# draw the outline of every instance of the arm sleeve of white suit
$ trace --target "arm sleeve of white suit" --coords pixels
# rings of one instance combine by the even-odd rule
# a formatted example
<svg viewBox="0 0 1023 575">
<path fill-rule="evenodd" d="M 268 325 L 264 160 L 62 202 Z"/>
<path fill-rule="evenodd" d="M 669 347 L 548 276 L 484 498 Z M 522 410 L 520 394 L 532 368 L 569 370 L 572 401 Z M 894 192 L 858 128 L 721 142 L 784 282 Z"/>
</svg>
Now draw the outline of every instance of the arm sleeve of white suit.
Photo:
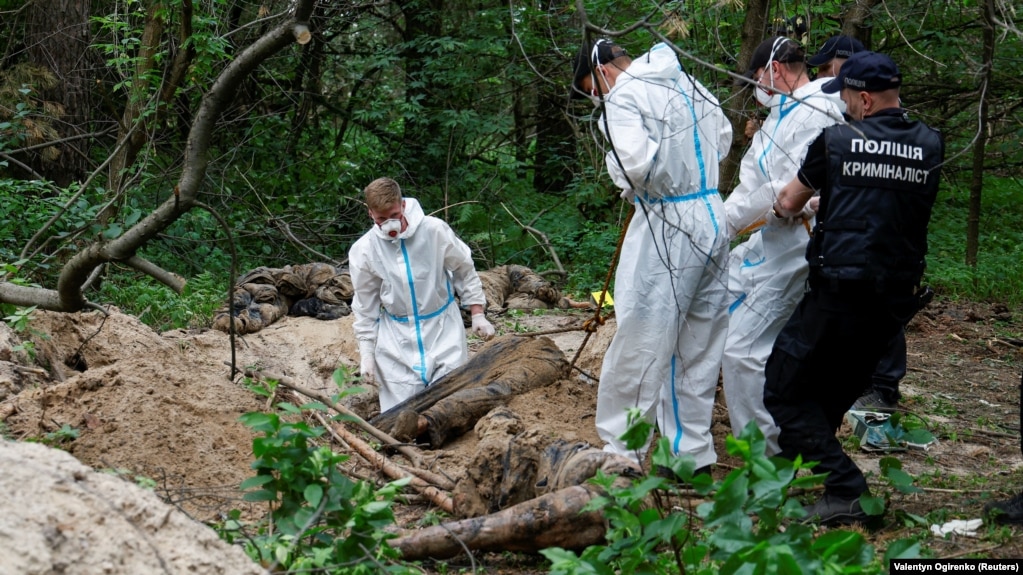
<svg viewBox="0 0 1023 575">
<path fill-rule="evenodd" d="M 767 182 L 752 190 L 736 188 L 729 196 L 725 203 L 728 235 L 730 240 L 734 239 L 742 230 L 761 219 L 766 212 L 770 210 L 778 193 L 788 181 L 773 180 Z"/>
<path fill-rule="evenodd" d="M 834 123 L 834 119 L 825 113 L 815 112 L 809 107 L 801 108 L 798 112 L 790 115 L 780 125 L 770 117 L 755 136 L 750 148 L 741 161 L 738 185 L 725 201 L 727 228 L 730 239 L 734 239 L 738 233 L 763 217 L 771 208 L 782 188 L 796 176 L 798 169 L 806 155 L 809 143 L 815 139 L 825 127 Z M 829 104 L 819 98 L 815 98 L 815 105 Z"/>
<path fill-rule="evenodd" d="M 362 242 L 356 242 L 349 251 L 349 271 L 351 276 L 354 292 L 351 308 L 354 316 L 353 329 L 357 340 L 375 342 L 377 338 L 377 327 L 381 304 L 380 295 L 382 283 L 382 277 L 379 272 L 371 269 L 368 251 L 369 246 Z"/>
<path fill-rule="evenodd" d="M 719 118 L 719 124 L 721 125 L 719 143 L 718 141 L 719 162 L 724 160 L 729 153 L 732 144 L 733 136 L 733 132 L 731 124 L 726 116 L 719 106 L 715 111 Z"/>
<path fill-rule="evenodd" d="M 458 295 L 462 306 L 479 305 L 486 306 L 486 299 L 483 291 L 482 284 L 474 265 L 471 250 L 454 232 L 451 228 L 445 225 L 443 247 L 443 265 L 452 275 L 452 284 L 455 291 Z"/>
<path fill-rule="evenodd" d="M 635 90 L 623 90 L 615 93 L 615 98 L 605 103 L 605 113 L 607 121 L 607 138 L 611 145 L 611 149 L 606 156 L 606 163 L 609 174 L 617 187 L 627 191 L 641 186 L 649 171 L 659 148 L 659 137 L 649 132 L 644 123 L 642 110 L 637 97 L 647 98 L 645 93 L 637 94 Z"/>
</svg>

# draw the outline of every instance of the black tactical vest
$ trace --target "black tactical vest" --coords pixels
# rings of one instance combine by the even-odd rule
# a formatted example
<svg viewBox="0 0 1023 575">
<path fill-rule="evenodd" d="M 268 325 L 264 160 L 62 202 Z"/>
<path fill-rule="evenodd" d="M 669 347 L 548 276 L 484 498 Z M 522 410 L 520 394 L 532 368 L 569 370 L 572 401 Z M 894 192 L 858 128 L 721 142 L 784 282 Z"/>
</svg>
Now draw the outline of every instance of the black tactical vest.
<svg viewBox="0 0 1023 575">
<path fill-rule="evenodd" d="M 940 166 L 945 152 L 941 134 L 918 121 L 910 121 L 901 113 L 883 112 L 850 125 L 835 125 L 824 130 L 829 185 L 822 191 L 817 223 L 806 253 L 812 276 L 824 285 L 854 284 L 871 286 L 873 292 L 902 291 L 918 284 L 924 270 L 927 247 L 927 227 L 938 189 Z"/>
</svg>

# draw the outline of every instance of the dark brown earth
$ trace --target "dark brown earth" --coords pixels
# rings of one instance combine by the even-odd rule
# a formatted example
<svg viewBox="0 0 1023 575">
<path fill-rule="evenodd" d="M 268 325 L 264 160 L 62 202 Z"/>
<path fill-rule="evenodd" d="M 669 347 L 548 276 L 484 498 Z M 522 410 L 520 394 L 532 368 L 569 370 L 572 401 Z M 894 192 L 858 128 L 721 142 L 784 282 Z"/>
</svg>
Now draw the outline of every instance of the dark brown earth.
<svg viewBox="0 0 1023 575">
<path fill-rule="evenodd" d="M 59 439 L 61 428 L 78 430 L 78 437 L 60 442 L 60 447 L 90 467 L 117 471 L 125 477 L 143 476 L 156 481 L 156 494 L 200 522 L 217 522 L 233 507 L 254 515 L 261 509 L 243 507 L 237 487 L 250 473 L 252 434 L 237 421 L 241 413 L 268 408 L 267 401 L 248 390 L 240 377 L 230 378 L 232 354 L 228 335 L 214 330 L 177 331 L 157 334 L 134 318 L 115 311 L 107 318 L 96 312 L 75 314 L 35 313 L 29 329 L 22 333 L 0 330 L 0 416 L 8 439 Z M 895 454 L 924 491 L 913 495 L 899 494 L 876 476 L 880 455 L 860 451 L 851 439 L 845 444 L 866 472 L 875 493 L 890 498 L 884 527 L 866 535 L 881 553 L 892 540 L 918 536 L 925 553 L 940 557 L 1023 557 L 1023 528 L 982 526 L 974 536 L 935 537 L 928 527 L 955 519 L 979 518 L 984 502 L 1023 490 L 1018 408 L 1023 325 L 1020 317 L 1003 306 L 943 301 L 940 297 L 910 323 L 907 333 L 910 369 L 903 383 L 903 411 L 924 421 L 938 440 L 927 450 L 912 450 Z M 601 445 L 592 426 L 597 383 L 602 355 L 614 331 L 613 319 L 584 341 L 584 332 L 575 328 L 593 312 L 575 311 L 510 312 L 494 319 L 500 333 L 546 333 L 577 367 L 572 376 L 514 398 L 508 405 L 527 426 L 550 437 Z M 335 391 L 330 376 L 339 364 L 355 369 L 359 360 L 349 317 L 326 322 L 306 317 L 286 317 L 258 332 L 238 338 L 233 359 L 236 366 L 259 368 L 329 394 Z M 546 561 L 532 555 L 492 553 L 449 561 L 442 569 L 486 568 L 488 573 L 545 573 Z M 441 450 L 425 454 L 431 469 L 458 478 L 473 455 L 476 439 L 471 432 Z M 727 411 L 719 398 L 714 429 L 720 462 L 714 473 L 719 479 L 739 463 L 726 454 Z M 429 505 L 418 500 L 395 508 L 402 527 L 413 527 L 438 515 Z M 347 469 L 353 476 L 379 479 L 381 474 L 355 456 Z M 25 352 L 22 343 L 26 337 L 35 341 L 34 355 Z M 470 338 L 472 350 L 483 344 Z"/>
</svg>

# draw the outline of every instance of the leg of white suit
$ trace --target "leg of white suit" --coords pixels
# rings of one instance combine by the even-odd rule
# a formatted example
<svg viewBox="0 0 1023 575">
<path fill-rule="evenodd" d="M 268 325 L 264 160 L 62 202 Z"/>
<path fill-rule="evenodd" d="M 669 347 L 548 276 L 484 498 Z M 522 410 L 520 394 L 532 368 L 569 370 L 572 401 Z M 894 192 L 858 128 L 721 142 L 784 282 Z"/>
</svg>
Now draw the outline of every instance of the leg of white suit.
<svg viewBox="0 0 1023 575">
<path fill-rule="evenodd" d="M 658 421 L 662 436 L 669 440 L 673 454 L 687 454 L 695 457 L 697 469 L 716 462 L 711 429 L 721 356 L 724 345 L 727 326 L 726 296 L 725 251 L 714 264 L 715 272 L 708 266 L 680 327 L 677 352 L 673 360 L 672 386 L 665 386 Z"/>
<path fill-rule="evenodd" d="M 616 276 L 615 299 L 617 331 L 604 357 L 598 394 L 596 421 L 599 435 L 606 443 L 605 449 L 642 462 L 647 446 L 638 452 L 629 452 L 619 437 L 627 430 L 627 408 L 637 408 L 644 419 L 657 423 L 663 437 L 668 437 L 679 454 L 693 455 L 699 467 L 716 461 L 710 430 L 714 397 L 727 318 L 725 309 L 727 244 L 716 226 L 723 213 L 719 203 L 693 205 L 656 206 L 650 209 L 666 210 L 670 224 L 664 226 L 662 218 L 644 213 L 643 206 L 638 206 L 625 240 Z"/>
<path fill-rule="evenodd" d="M 419 321 L 418 327 L 414 319 L 399 321 L 385 315 L 380 318 L 376 352 L 377 374 L 380 390 L 379 394 L 381 411 L 385 411 L 418 393 L 428 385 L 466 362 L 468 358 L 468 350 L 464 325 L 457 307 L 451 303 L 442 313 Z"/>
<path fill-rule="evenodd" d="M 733 436 L 739 436 L 747 424 L 754 421 L 765 436 L 768 456 L 778 453 L 778 429 L 763 403 L 764 369 L 775 340 L 803 294 L 807 268 L 804 254 L 808 235 L 802 226 L 782 228 L 766 228 L 733 250 L 729 264 L 729 288 L 731 299 L 727 334 L 722 362 L 722 380 Z"/>
</svg>

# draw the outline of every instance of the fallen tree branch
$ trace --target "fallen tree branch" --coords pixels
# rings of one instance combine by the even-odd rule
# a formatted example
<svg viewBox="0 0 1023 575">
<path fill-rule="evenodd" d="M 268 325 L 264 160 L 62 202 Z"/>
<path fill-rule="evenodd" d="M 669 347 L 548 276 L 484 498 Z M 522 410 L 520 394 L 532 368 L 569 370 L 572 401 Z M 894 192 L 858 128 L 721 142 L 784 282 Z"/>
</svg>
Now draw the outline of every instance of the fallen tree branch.
<svg viewBox="0 0 1023 575">
<path fill-rule="evenodd" d="M 422 458 L 418 451 L 399 441 L 375 427 L 347 408 L 335 402 L 324 394 L 308 389 L 296 383 L 289 377 L 270 374 L 249 368 L 243 371 L 248 377 L 260 377 L 273 380 L 286 387 L 313 399 L 320 401 L 348 418 L 365 431 L 387 445 L 391 446 L 408 458 L 416 468 L 421 467 Z"/>
<path fill-rule="evenodd" d="M 375 450 L 368 444 L 356 436 L 339 423 L 335 423 L 330 429 L 336 433 L 356 451 L 359 455 L 378 468 L 389 477 L 396 479 L 410 477 L 410 486 L 447 513 L 453 513 L 453 503 L 451 497 L 446 493 L 416 476 L 410 476 L 400 467 Z"/>
<path fill-rule="evenodd" d="M 595 497 L 605 495 L 602 489 L 592 484 L 584 484 L 566 488 L 521 503 L 492 514 L 424 528 L 388 541 L 391 546 L 400 551 L 404 560 L 441 559 L 454 557 L 466 551 L 508 551 L 533 552 L 553 546 L 574 549 L 580 549 L 603 540 L 607 528 L 602 511 L 583 512 L 584 507 Z"/>
<path fill-rule="evenodd" d="M 416 476 L 444 490 L 449 491 L 453 490 L 456 485 L 453 481 L 448 478 L 433 472 L 424 469 L 407 467 L 397 464 L 402 470 L 408 474 Z"/>
<path fill-rule="evenodd" d="M 152 277 L 170 288 L 177 294 L 182 294 L 187 280 L 178 274 L 165 270 L 153 263 L 138 256 L 133 256 L 122 262 L 126 265 L 134 269 Z"/>
</svg>

